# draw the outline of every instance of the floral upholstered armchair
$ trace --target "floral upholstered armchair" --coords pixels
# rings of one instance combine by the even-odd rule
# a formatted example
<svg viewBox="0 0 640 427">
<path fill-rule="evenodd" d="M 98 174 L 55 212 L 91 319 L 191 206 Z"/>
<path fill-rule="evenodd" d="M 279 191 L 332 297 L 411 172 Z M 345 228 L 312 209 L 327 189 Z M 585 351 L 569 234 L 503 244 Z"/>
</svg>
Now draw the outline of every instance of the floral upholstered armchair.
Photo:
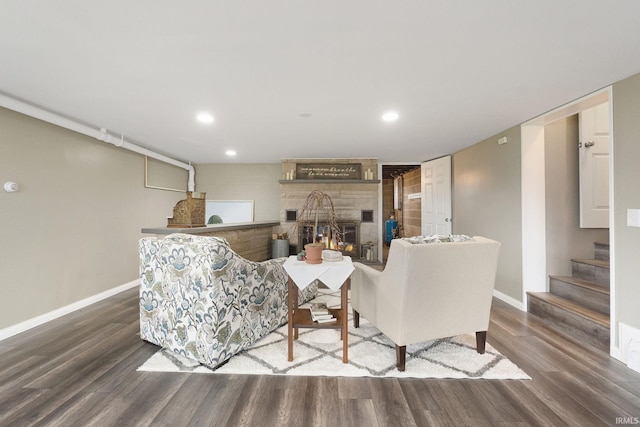
<svg viewBox="0 0 640 427">
<path fill-rule="evenodd" d="M 141 283 L 140 290 L 140 333 L 142 339 L 214 368 L 254 343 L 287 321 L 287 275 L 283 267 L 286 258 L 255 262 L 244 259 L 232 250 L 224 238 L 183 234 L 172 234 L 163 238 L 148 237 L 140 239 L 139 244 Z M 301 303 L 313 298 L 318 290 L 315 284 L 300 292 Z"/>
</svg>

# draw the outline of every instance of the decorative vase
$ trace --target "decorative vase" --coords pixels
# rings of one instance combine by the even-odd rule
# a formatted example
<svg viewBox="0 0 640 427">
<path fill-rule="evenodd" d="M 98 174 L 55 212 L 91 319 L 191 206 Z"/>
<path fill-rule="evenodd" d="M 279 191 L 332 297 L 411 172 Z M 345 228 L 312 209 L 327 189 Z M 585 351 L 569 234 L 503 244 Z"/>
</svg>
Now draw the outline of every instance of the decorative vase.
<svg viewBox="0 0 640 427">
<path fill-rule="evenodd" d="M 322 252 L 324 248 L 321 244 L 315 243 L 310 243 L 305 245 L 306 263 L 313 264 L 318 264 L 322 263 Z"/>
</svg>

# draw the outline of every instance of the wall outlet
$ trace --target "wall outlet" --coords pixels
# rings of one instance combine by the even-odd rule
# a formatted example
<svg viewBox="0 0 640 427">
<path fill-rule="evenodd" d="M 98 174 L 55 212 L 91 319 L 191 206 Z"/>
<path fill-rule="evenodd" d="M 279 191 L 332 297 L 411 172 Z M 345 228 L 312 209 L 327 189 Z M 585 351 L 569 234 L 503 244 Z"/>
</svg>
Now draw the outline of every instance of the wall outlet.
<svg viewBox="0 0 640 427">
<path fill-rule="evenodd" d="M 627 359 L 627 366 L 631 369 L 637 372 L 640 372 L 640 340 L 636 340 L 632 339 L 629 345 Z"/>
</svg>

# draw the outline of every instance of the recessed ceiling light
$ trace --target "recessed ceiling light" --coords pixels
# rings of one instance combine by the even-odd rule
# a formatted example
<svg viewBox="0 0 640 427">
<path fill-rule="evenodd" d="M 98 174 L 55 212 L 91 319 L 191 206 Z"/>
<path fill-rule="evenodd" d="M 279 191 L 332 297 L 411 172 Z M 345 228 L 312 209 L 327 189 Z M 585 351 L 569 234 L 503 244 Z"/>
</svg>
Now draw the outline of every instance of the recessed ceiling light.
<svg viewBox="0 0 640 427">
<path fill-rule="evenodd" d="M 225 154 L 228 156 L 232 157 L 236 155 L 237 154 L 235 150 L 227 150 L 226 149 Z"/>
<path fill-rule="evenodd" d="M 214 117 L 211 114 L 204 112 L 200 113 L 199 113 L 196 118 L 199 122 L 206 124 L 212 123 L 214 121 Z"/>
<path fill-rule="evenodd" d="M 392 122 L 396 121 L 399 117 L 399 115 L 397 112 L 393 111 L 386 111 L 382 116 L 382 120 L 385 122 Z"/>
</svg>

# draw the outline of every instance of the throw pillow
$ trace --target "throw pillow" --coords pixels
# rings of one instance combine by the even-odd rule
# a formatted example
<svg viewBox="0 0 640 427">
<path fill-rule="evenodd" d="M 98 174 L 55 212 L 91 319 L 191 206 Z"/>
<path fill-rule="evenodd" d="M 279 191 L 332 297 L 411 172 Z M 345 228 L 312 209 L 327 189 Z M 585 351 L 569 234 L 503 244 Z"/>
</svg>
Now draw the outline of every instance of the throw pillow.
<svg viewBox="0 0 640 427">
<path fill-rule="evenodd" d="M 460 242 L 471 241 L 474 239 L 466 235 L 430 235 L 428 236 L 416 236 L 401 238 L 413 244 L 443 243 L 444 242 Z"/>
</svg>

